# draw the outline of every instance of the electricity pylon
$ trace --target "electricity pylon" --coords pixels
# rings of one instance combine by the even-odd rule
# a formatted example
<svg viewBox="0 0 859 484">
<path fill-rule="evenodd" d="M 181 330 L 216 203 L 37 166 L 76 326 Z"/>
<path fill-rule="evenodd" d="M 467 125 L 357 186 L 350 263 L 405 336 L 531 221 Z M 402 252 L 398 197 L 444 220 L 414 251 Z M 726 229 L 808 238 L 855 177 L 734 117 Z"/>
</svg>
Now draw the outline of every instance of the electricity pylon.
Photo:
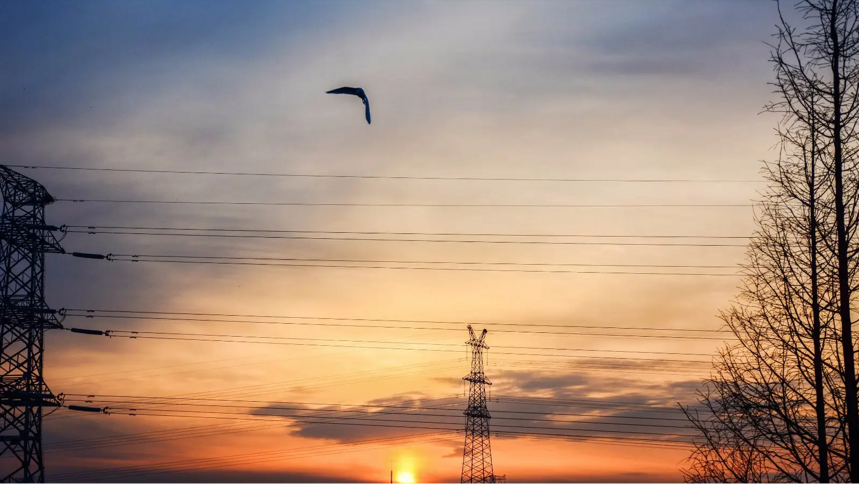
<svg viewBox="0 0 859 484">
<path fill-rule="evenodd" d="M 475 334 L 471 326 L 468 325 L 470 340 L 465 343 L 471 347 L 471 372 L 463 380 L 470 382 L 468 406 L 464 413 L 466 417 L 465 440 L 463 452 L 463 463 L 461 477 L 461 483 L 488 482 L 496 482 L 493 470 L 490 442 L 490 432 L 489 421 L 491 417 L 487 407 L 486 386 L 492 384 L 484 374 L 483 350 L 489 348 L 484 341 L 488 330 L 483 330 L 479 338 Z"/>
<path fill-rule="evenodd" d="M 58 229 L 44 224 L 44 208 L 55 201 L 42 185 L 0 164 L 0 192 L 3 198 L 3 208 L 0 217 L 0 353 L 0 479 L 4 482 L 44 482 L 44 469 L 41 444 L 42 412 L 44 407 L 59 407 L 62 402 L 52 393 L 43 380 L 44 330 L 62 327 L 55 311 L 48 308 L 44 300 L 45 253 L 64 253 L 52 231 Z"/>
</svg>

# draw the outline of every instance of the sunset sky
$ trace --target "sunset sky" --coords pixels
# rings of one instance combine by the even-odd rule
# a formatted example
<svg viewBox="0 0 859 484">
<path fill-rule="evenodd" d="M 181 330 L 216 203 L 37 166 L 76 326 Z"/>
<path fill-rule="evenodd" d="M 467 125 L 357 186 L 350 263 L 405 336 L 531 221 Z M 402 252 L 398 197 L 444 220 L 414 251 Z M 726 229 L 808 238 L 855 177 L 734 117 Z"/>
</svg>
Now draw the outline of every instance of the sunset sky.
<svg viewBox="0 0 859 484">
<path fill-rule="evenodd" d="M 70 233 L 61 243 L 67 252 L 369 261 L 301 264 L 380 266 L 382 261 L 495 262 L 548 265 L 494 265 L 495 269 L 601 272 L 499 272 L 103 261 L 48 255 L 46 302 L 58 309 L 280 316 L 275 318 L 224 317 L 220 319 L 313 323 L 304 325 L 138 319 L 67 317 L 65 327 L 309 339 L 256 339 L 279 344 L 113 338 L 50 331 L 46 337 L 45 378 L 52 391 L 95 407 L 139 395 L 138 416 L 78 413 L 62 408 L 44 421 L 46 479 L 153 481 L 386 481 L 390 478 L 459 482 L 464 434 L 409 428 L 422 412 L 396 417 L 407 422 L 394 427 L 330 425 L 285 417 L 254 417 L 266 408 L 232 410 L 234 419 L 159 411 L 153 397 L 239 399 L 321 407 L 374 404 L 465 410 L 466 323 L 489 330 L 487 375 L 493 382 L 489 411 L 543 412 L 539 422 L 507 422 L 581 432 L 577 440 L 492 434 L 494 472 L 513 481 L 678 481 L 687 449 L 663 444 L 625 445 L 622 438 L 681 439 L 683 421 L 676 403 L 690 404 L 720 340 L 719 327 L 718 310 L 727 308 L 741 280 L 735 274 L 752 230 L 762 160 L 776 158 L 775 115 L 760 113 L 772 96 L 768 46 L 778 14 L 771 0 L 331 1 L 3 1 L 0 7 L 0 158 L 7 165 L 400 177 L 437 177 L 445 179 L 275 177 L 19 169 L 59 199 L 364 204 L 447 204 L 460 206 L 212 205 L 59 201 L 47 208 L 47 223 L 58 225 L 349 232 L 354 234 L 310 234 L 308 239 Z M 374 122 L 366 124 L 359 98 L 324 94 L 340 86 L 362 86 L 369 96 Z M 545 237 L 549 234 L 738 237 L 701 239 Z M 593 245 L 431 242 L 427 240 L 585 241 Z M 573 179 L 692 179 L 701 183 L 632 183 L 577 181 Z M 626 207 L 472 207 L 466 205 L 591 204 Z M 365 319 L 382 328 L 333 326 L 357 322 L 286 317 Z M 693 275 L 608 274 L 604 272 L 685 272 Z M 451 177 L 512 178 L 519 181 L 455 180 Z M 450 426 L 465 426 L 462 414 L 450 411 Z M 354 235 L 358 232 L 472 235 Z M 407 238 L 398 242 L 318 239 Z M 645 208 L 641 204 L 725 205 Z M 612 245 L 620 243 L 699 244 L 690 246 Z M 730 267 L 620 267 L 628 264 Z M 90 405 L 74 394 L 103 396 Z M 330 346 L 286 345 L 321 340 Z M 532 237 L 479 236 L 474 234 L 524 234 Z M 648 362 L 644 359 L 679 359 L 681 363 Z M 441 268 L 491 266 L 434 264 Z"/>
</svg>

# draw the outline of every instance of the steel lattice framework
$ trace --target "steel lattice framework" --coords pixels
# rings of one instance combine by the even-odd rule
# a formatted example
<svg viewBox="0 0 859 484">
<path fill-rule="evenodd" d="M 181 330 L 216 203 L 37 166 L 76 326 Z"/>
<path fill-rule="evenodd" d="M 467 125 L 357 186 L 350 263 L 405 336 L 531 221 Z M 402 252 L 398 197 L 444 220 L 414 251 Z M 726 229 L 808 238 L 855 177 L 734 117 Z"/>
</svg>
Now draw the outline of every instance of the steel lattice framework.
<svg viewBox="0 0 859 484">
<path fill-rule="evenodd" d="M 485 328 L 478 338 L 470 325 L 468 325 L 470 340 L 465 343 L 471 347 L 471 372 L 462 379 L 470 382 L 468 406 L 464 414 L 466 418 L 465 438 L 461 479 L 461 483 L 484 482 L 495 482 L 490 445 L 490 430 L 489 421 L 491 417 L 487 407 L 486 386 L 492 384 L 484 374 L 483 349 L 490 349 L 485 343 L 487 332 Z"/>
<path fill-rule="evenodd" d="M 3 482 L 44 482 L 44 469 L 41 444 L 43 407 L 58 407 L 62 402 L 53 395 L 43 380 L 44 330 L 62 327 L 55 311 L 48 308 L 44 300 L 45 253 L 64 253 L 52 232 L 56 227 L 46 226 L 44 220 L 44 208 L 55 201 L 42 185 L 0 164 L 0 192 L 3 198 L 3 207 L 0 219 L 0 263 L 2 270 L 0 286 L 0 404 L 0 476 Z"/>
</svg>

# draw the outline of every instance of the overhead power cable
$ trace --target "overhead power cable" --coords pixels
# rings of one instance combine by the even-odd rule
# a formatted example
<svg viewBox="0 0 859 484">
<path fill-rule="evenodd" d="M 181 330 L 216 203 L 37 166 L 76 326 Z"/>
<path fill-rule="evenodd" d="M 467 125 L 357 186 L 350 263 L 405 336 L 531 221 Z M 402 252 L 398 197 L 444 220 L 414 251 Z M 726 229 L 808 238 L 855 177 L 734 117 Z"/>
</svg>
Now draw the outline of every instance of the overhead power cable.
<svg viewBox="0 0 859 484">
<path fill-rule="evenodd" d="M 605 408 L 616 411 L 641 411 L 677 414 L 679 411 L 679 407 L 666 407 L 664 403 L 649 403 L 637 401 L 611 400 L 604 398 L 563 398 L 540 396 L 528 396 L 512 394 L 495 394 L 491 400 L 497 403 L 524 403 L 530 406 L 570 407 L 585 408 Z"/>
<path fill-rule="evenodd" d="M 715 269 L 731 269 L 735 270 L 739 267 L 735 265 L 693 265 L 671 264 L 608 264 L 586 263 L 534 262 L 488 261 L 442 261 L 408 260 L 349 259 L 307 258 L 267 257 L 208 256 L 182 255 L 130 254 L 115 253 L 110 255 L 111 259 L 115 260 L 119 258 L 136 259 L 182 259 L 205 260 L 254 261 L 279 262 L 338 263 L 373 264 L 408 264 L 431 265 L 460 265 L 471 266 L 476 265 L 499 266 L 528 267 L 630 267 L 653 268 L 692 268 Z"/>
<path fill-rule="evenodd" d="M 441 343 L 422 343 L 391 341 L 301 338 L 247 335 L 230 335 L 195 333 L 115 330 L 104 330 L 106 336 L 117 338 L 170 340 L 178 341 L 223 342 L 254 344 L 339 347 L 417 351 L 450 352 L 460 352 L 453 348 L 460 345 Z M 632 353 L 643 354 L 673 354 L 669 352 L 653 352 L 626 350 L 600 350 L 582 349 L 503 346 L 496 346 L 496 348 L 522 349 L 536 351 L 546 350 L 554 351 Z M 587 359 L 607 359 L 687 363 L 711 363 L 707 360 L 659 359 L 595 356 Z M 575 355 L 551 353 L 525 353 L 505 351 L 495 351 L 496 354 L 526 356 L 575 357 Z M 704 355 L 697 353 L 686 353 L 690 355 Z M 391 346 L 393 345 L 412 345 L 410 346 Z M 368 345 L 384 345 L 382 346 L 366 346 Z M 425 346 L 434 346 L 429 349 Z M 308 343 L 303 341 L 313 341 Z"/>
<path fill-rule="evenodd" d="M 88 449 L 114 445 L 131 445 L 230 433 L 268 429 L 281 424 L 240 424 L 237 428 L 232 423 L 213 426 L 187 427 L 96 438 L 81 439 L 59 442 L 48 446 L 53 452 L 62 451 L 73 451 L 80 447 Z M 339 404 L 308 402 L 283 402 L 241 399 L 131 396 L 125 395 L 90 395 L 67 393 L 67 400 L 79 400 L 89 404 L 95 401 L 102 403 L 108 399 L 123 398 L 136 404 L 144 399 L 157 401 L 177 401 L 247 403 L 255 403 L 259 406 L 266 405 L 315 405 L 324 407 L 313 411 L 326 411 L 332 406 L 357 408 L 368 411 L 377 408 L 389 408 L 410 410 L 459 411 L 445 408 L 451 404 L 438 406 L 437 402 L 450 400 L 446 398 L 419 399 L 420 407 L 404 405 L 378 404 Z M 576 416 L 604 419 L 674 421 L 686 422 L 684 418 L 668 417 L 651 417 L 640 415 L 611 415 L 588 413 L 566 413 L 505 410 L 493 410 L 497 414 Z M 573 408 L 606 408 L 614 412 L 623 412 L 630 411 L 630 405 L 636 413 L 645 410 L 651 413 L 666 412 L 657 408 L 626 403 L 613 403 L 600 400 L 587 400 L 585 405 L 577 405 Z M 679 409 L 671 409 L 669 413 L 678 414 Z M 459 398 L 453 404 L 462 405 Z M 528 402 L 529 407 L 533 406 L 534 402 Z M 516 397 L 505 397 L 506 401 Z"/>
<path fill-rule="evenodd" d="M 309 341 L 315 341 L 347 343 L 382 344 L 455 347 L 462 346 L 457 344 L 447 343 L 423 342 L 390 341 L 386 340 L 365 340 L 295 337 L 273 336 L 220 334 L 200 333 L 174 332 L 114 330 L 104 330 L 111 335 L 121 334 L 148 335 L 189 336 L 198 337 L 231 338 L 282 340 Z M 502 346 L 494 345 L 493 348 L 499 348 L 521 350 L 537 350 L 583 352 L 631 353 L 640 354 L 678 355 L 683 356 L 708 356 L 703 353 L 677 352 L 632 350 L 591 349 L 527 346 Z"/>
<path fill-rule="evenodd" d="M 514 435 L 520 432 L 533 435 L 553 435 L 559 437 L 581 438 L 585 439 L 642 442 L 661 442 L 667 444 L 677 444 L 686 445 L 691 444 L 690 440 L 683 440 L 684 437 L 695 437 L 688 434 L 670 434 L 654 432 L 634 432 L 645 436 L 631 435 L 633 432 L 627 430 L 595 429 L 569 429 L 552 427 L 529 426 L 505 424 L 495 424 L 491 433 L 505 433 Z M 307 423 L 370 427 L 402 428 L 424 430 L 451 430 L 457 432 L 461 431 L 459 423 L 450 423 L 444 428 L 445 423 L 440 422 L 397 419 L 361 419 L 361 421 L 342 421 L 334 418 L 316 417 L 315 420 L 303 420 L 299 423 Z M 135 415 L 142 416 L 150 416 L 234 420 L 249 420 L 245 417 L 235 417 L 211 415 L 193 415 L 187 412 L 161 413 L 142 413 L 138 411 Z M 599 434 L 610 434 L 615 433 L 624 435 L 614 436 L 606 436 Z M 250 417 L 252 421 L 260 417 Z M 153 410 L 159 412 L 162 410 Z"/>
<path fill-rule="evenodd" d="M 111 319 L 141 321 L 201 322 L 216 323 L 273 325 L 363 328 L 428 331 L 444 331 L 461 332 L 461 328 L 445 327 L 398 326 L 394 325 L 347 324 L 340 323 L 324 322 L 276 321 L 272 320 L 265 321 L 224 319 L 192 318 L 166 317 L 140 315 L 136 316 L 126 315 L 104 314 L 99 315 L 70 313 L 66 312 L 66 318 Z M 525 329 L 515 330 L 495 329 L 493 333 L 582 336 L 591 337 L 641 338 L 662 339 L 703 340 L 724 341 L 723 337 L 693 336 L 662 334 L 620 333 L 569 331 L 538 331 Z M 648 328 L 641 328 L 637 330 L 645 330 Z M 521 326 L 527 328 L 528 324 Z M 569 326 L 573 329 L 577 326 Z"/>
<path fill-rule="evenodd" d="M 80 393 L 65 393 L 66 398 L 70 401 L 136 404 L 176 405 L 246 409 L 292 410 L 323 412 L 369 412 L 375 409 L 384 409 L 407 410 L 412 412 L 400 412 L 396 414 L 418 414 L 426 410 L 437 412 L 454 412 L 450 415 L 460 418 L 462 414 L 461 408 L 451 409 L 440 407 L 427 407 L 411 405 L 396 405 L 388 403 L 371 403 L 357 404 L 343 403 L 258 400 L 227 398 L 201 398 L 125 395 L 91 395 Z M 628 420 L 647 420 L 688 422 L 686 418 L 658 417 L 651 417 L 639 415 L 604 415 L 589 413 L 545 412 L 493 409 L 492 413 L 502 415 L 510 414 L 519 415 L 553 416 L 562 417 L 569 416 L 595 418 L 610 418 Z M 412 400 L 422 405 L 427 404 L 432 405 L 439 400 L 449 400 L 448 399 L 418 399 Z M 679 410 L 675 408 L 675 413 L 679 414 Z M 558 423 L 565 423 L 568 421 L 558 421 Z M 322 408 L 309 408 L 314 406 Z"/>
<path fill-rule="evenodd" d="M 375 242 L 421 243 L 468 244 L 523 245 L 562 245 L 585 246 L 652 246 L 675 247 L 747 247 L 743 244 L 716 243 L 626 242 L 591 242 L 547 240 L 491 240 L 469 239 L 415 239 L 393 238 L 351 237 L 284 235 L 212 234 L 190 233 L 178 233 L 108 230 L 80 230 L 70 229 L 65 233 L 95 235 L 123 235 L 208 238 L 232 238 L 278 240 L 291 240 Z"/>
<path fill-rule="evenodd" d="M 377 419 L 369 419 L 350 417 L 343 418 L 315 416 L 302 419 L 300 423 L 308 423 L 355 426 L 375 426 L 397 428 L 447 430 L 461 431 L 460 423 L 383 418 Z M 198 412 L 191 410 L 140 409 L 132 407 L 120 407 L 116 410 L 124 410 L 135 416 L 150 416 L 213 419 L 218 420 L 251 420 L 296 418 L 292 416 L 287 417 L 276 415 L 252 415 L 232 413 L 221 413 L 208 411 Z M 571 429 L 559 427 L 551 427 L 529 426 L 506 424 L 495 424 L 492 433 L 498 432 L 509 429 L 522 429 L 534 431 L 558 431 L 552 435 L 593 438 L 600 438 L 600 436 L 586 433 L 591 432 L 595 434 L 609 433 L 628 434 L 632 433 L 660 437 L 693 437 L 693 435 L 684 434 L 621 430 L 603 429 Z M 618 440 L 646 441 L 650 439 L 643 437 L 622 435 L 609 437 Z M 673 443 L 690 443 L 689 441 L 666 438 L 667 439 L 651 439 L 654 441 Z M 122 412 L 109 411 L 109 415 L 124 414 Z M 444 427 L 440 425 L 453 425 L 453 427 Z M 579 433 L 568 433 L 571 431 Z"/>
<path fill-rule="evenodd" d="M 493 267 L 474 267 L 470 265 L 491 265 L 505 264 L 526 265 L 522 263 L 466 261 L 462 262 L 442 261 L 372 261 L 376 263 L 387 264 L 395 263 L 400 265 L 351 265 L 344 263 L 331 264 L 313 262 L 329 260 L 336 261 L 338 259 L 311 259 L 289 258 L 176 255 L 128 254 L 102 254 L 71 252 L 65 255 L 81 258 L 125 262 L 136 262 L 187 264 L 253 266 L 287 267 L 296 268 L 329 268 L 442 271 L 477 272 L 549 273 L 580 274 L 647 275 L 676 276 L 695 276 L 740 277 L 742 273 L 678 272 L 667 272 L 576 270 L 518 269 L 501 269 Z M 550 265 L 550 263 L 529 263 L 528 266 Z M 298 264 L 289 261 L 309 261 L 311 264 Z M 432 267 L 401 264 L 434 264 Z M 445 264 L 455 267 L 438 267 Z M 465 264 L 468 267 L 457 267 Z M 618 266 L 622 267 L 637 267 L 635 266 Z M 562 263 L 552 263 L 556 266 Z"/>
<path fill-rule="evenodd" d="M 483 322 L 448 320 L 396 319 L 372 318 L 323 317 L 319 316 L 272 315 L 221 313 L 176 312 L 99 309 L 69 308 L 64 311 L 100 314 L 104 313 L 131 314 L 170 315 L 191 316 L 224 317 L 291 319 L 336 321 L 350 321 L 400 323 L 465 325 L 472 324 L 481 324 L 505 327 L 518 327 L 575 328 L 660 331 L 702 333 L 725 332 L 717 329 L 679 328 L 643 327 L 629 326 L 597 325 L 576 325 L 533 323 L 523 324 L 519 323 Z"/>
<path fill-rule="evenodd" d="M 120 262 L 208 265 L 303 268 L 395 270 L 416 271 L 458 272 L 526 273 L 565 274 L 637 275 L 650 276 L 688 276 L 711 277 L 742 277 L 740 273 L 687 272 L 643 271 L 619 271 L 547 269 L 516 269 L 465 267 L 442 267 L 378 265 L 323 264 L 319 263 L 307 264 L 268 262 L 246 262 L 239 259 L 205 259 L 201 256 L 195 257 L 172 256 L 160 258 L 132 257 L 113 255 L 110 260 Z"/>
<path fill-rule="evenodd" d="M 520 204 L 454 203 L 372 203 L 350 202 L 282 202 L 193 201 L 167 200 L 100 199 L 87 199 L 55 198 L 56 202 L 91 203 L 144 204 L 216 205 L 253 206 L 326 206 L 349 207 L 425 207 L 448 208 L 746 208 L 753 207 L 753 204 L 724 203 L 720 204 L 675 204 L 659 203 L 645 204 L 641 203 L 635 204 Z"/>
<path fill-rule="evenodd" d="M 360 417 L 364 421 L 408 422 L 411 420 L 395 419 L 387 416 L 406 416 L 410 417 L 455 419 L 457 422 L 414 421 L 422 423 L 436 423 L 457 424 L 462 414 L 462 409 L 424 409 L 414 408 L 409 411 L 390 410 L 386 408 L 371 411 L 343 409 L 309 409 L 300 407 L 274 406 L 260 407 L 256 406 L 165 402 L 138 400 L 125 401 L 121 400 L 95 399 L 100 404 L 106 404 L 109 410 L 153 411 L 179 413 L 198 413 L 218 415 L 251 415 L 261 417 L 278 417 L 300 421 L 304 419 L 325 419 L 336 420 Z M 539 417 L 544 416 L 564 416 L 560 414 L 554 414 L 526 412 L 532 417 L 514 416 L 504 416 L 511 412 L 493 410 L 493 422 L 527 422 L 559 425 L 561 429 L 572 427 L 571 430 L 588 430 L 649 435 L 665 435 L 660 432 L 630 430 L 592 429 L 576 429 L 575 425 L 635 427 L 654 427 L 662 429 L 690 429 L 688 425 L 677 425 L 666 423 L 615 422 L 591 420 L 554 420 Z M 308 412 L 312 415 L 290 413 L 244 413 L 225 411 L 228 409 L 273 412 L 277 411 Z M 80 399 L 80 401 L 92 401 L 93 399 Z M 543 427 L 530 427 L 538 430 Z M 174 409 L 168 407 L 179 407 L 182 409 Z M 372 418 L 384 415 L 384 418 Z M 591 416 L 594 420 L 600 416 Z M 214 408 L 223 410 L 208 410 Z"/>
<path fill-rule="evenodd" d="M 616 234 L 568 234 L 534 233 L 529 234 L 517 233 L 475 232 L 404 232 L 382 231 L 346 231 L 251 229 L 205 228 L 146 226 L 104 226 L 82 225 L 66 225 L 65 227 L 71 229 L 102 230 L 148 230 L 190 232 L 219 232 L 242 233 L 266 233 L 352 235 L 398 235 L 402 236 L 471 237 L 509 237 L 534 238 L 538 237 L 547 238 L 646 238 L 669 239 L 748 239 L 749 236 L 734 235 L 730 236 L 704 235 L 660 235 L 656 234 L 642 235 Z"/>
<path fill-rule="evenodd" d="M 400 180 L 468 181 L 519 182 L 561 182 L 584 183 L 759 183 L 763 180 L 739 179 L 680 179 L 640 178 L 636 179 L 606 178 L 539 178 L 517 177 L 423 176 L 393 175 L 342 174 L 273 173 L 255 172 L 203 171 L 153 169 L 117 168 L 85 167 L 50 166 L 7 164 L 11 168 L 76 171 L 165 174 L 204 175 L 277 177 L 306 178 L 355 179 Z"/>
<path fill-rule="evenodd" d="M 427 410 L 460 411 L 455 409 L 445 409 L 452 405 L 461 405 L 464 397 L 421 398 L 410 400 L 421 406 L 368 403 L 361 404 L 256 400 L 245 398 L 216 397 L 119 395 L 113 394 L 98 395 L 78 393 L 65 393 L 70 401 L 80 401 L 86 403 L 120 403 L 131 404 L 146 403 L 167 405 L 174 403 L 193 404 L 197 402 L 234 403 L 254 403 L 258 405 L 244 406 L 240 408 L 256 408 L 265 405 L 293 405 L 318 406 L 323 408 L 299 408 L 308 411 L 327 411 L 334 407 L 358 408 L 363 411 L 370 411 L 374 409 L 401 409 L 419 411 Z M 593 414 L 594 409 L 601 411 L 646 413 L 679 415 L 680 410 L 675 407 L 666 407 L 647 403 L 609 400 L 602 398 L 580 399 L 564 399 L 545 397 L 530 397 L 504 394 L 492 398 L 491 402 L 500 403 L 523 404 L 529 407 L 537 406 L 558 407 L 581 409 L 587 412 L 583 414 L 503 410 L 496 409 L 492 413 L 501 413 L 591 417 L 596 418 L 609 418 L 686 421 L 686 418 L 656 417 L 648 417 L 640 415 L 615 415 Z M 242 397 L 246 397 L 245 393 L 238 393 Z M 92 439 L 82 439 L 87 442 Z"/>
<path fill-rule="evenodd" d="M 430 348 L 410 348 L 404 347 L 382 346 L 342 345 L 318 343 L 296 343 L 276 341 L 268 341 L 229 339 L 217 339 L 156 336 L 112 335 L 111 337 L 120 338 L 183 341 L 235 343 L 248 344 L 284 345 L 289 346 L 307 346 L 364 349 L 433 352 L 459 352 L 459 350 Z M 682 363 L 687 365 L 692 363 L 711 364 L 704 360 L 654 359 L 617 357 L 587 357 L 587 359 L 604 360 L 623 360 L 668 363 L 673 362 Z M 540 357 L 584 358 L 565 354 L 522 353 L 516 352 L 498 352 L 498 354 L 507 355 Z"/>
<path fill-rule="evenodd" d="M 222 398 L 238 397 L 248 398 L 274 394 L 287 394 L 299 390 L 316 390 L 327 387 L 335 386 L 342 387 L 355 384 L 372 382 L 387 379 L 410 377 L 429 373 L 434 374 L 451 370 L 457 367 L 452 365 L 465 360 L 459 358 L 409 365 L 401 365 L 392 369 L 387 368 L 308 378 L 259 385 L 248 385 L 226 389 L 187 393 L 174 396 L 178 398 L 187 398 L 192 399 L 217 397 Z M 169 373 L 147 376 L 152 377 L 169 375 L 182 372 Z M 103 383 L 103 381 L 97 381 L 83 384 Z M 128 378 L 121 378 L 109 381 L 123 380 Z M 67 385 L 63 388 L 77 385 L 75 384 Z M 222 368 L 212 368 L 212 370 L 224 369 Z M 85 414 L 78 414 L 81 418 Z"/>
</svg>

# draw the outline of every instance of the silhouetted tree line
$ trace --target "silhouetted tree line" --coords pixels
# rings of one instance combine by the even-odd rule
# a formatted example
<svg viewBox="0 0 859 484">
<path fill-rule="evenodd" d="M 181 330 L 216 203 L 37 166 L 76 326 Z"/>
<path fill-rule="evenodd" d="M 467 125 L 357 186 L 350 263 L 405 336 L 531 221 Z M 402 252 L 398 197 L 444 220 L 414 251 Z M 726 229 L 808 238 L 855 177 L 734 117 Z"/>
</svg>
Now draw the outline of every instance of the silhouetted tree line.
<svg viewBox="0 0 859 484">
<path fill-rule="evenodd" d="M 715 357 L 713 371 L 699 392 L 699 406 L 682 408 L 698 435 L 684 475 L 691 482 L 733 482 L 838 481 L 859 482 L 859 415 L 852 321 L 854 302 L 859 294 L 857 271 L 859 205 L 859 9 L 856 0 L 803 0 L 795 5 L 796 23 L 787 20 L 779 4 L 777 30 L 771 49 L 776 99 L 765 110 L 782 116 L 777 128 L 780 143 L 777 161 L 764 163 L 763 172 L 768 184 L 756 213 L 757 228 L 748 247 L 742 286 L 731 306 L 720 315 L 734 337 Z"/>
</svg>

